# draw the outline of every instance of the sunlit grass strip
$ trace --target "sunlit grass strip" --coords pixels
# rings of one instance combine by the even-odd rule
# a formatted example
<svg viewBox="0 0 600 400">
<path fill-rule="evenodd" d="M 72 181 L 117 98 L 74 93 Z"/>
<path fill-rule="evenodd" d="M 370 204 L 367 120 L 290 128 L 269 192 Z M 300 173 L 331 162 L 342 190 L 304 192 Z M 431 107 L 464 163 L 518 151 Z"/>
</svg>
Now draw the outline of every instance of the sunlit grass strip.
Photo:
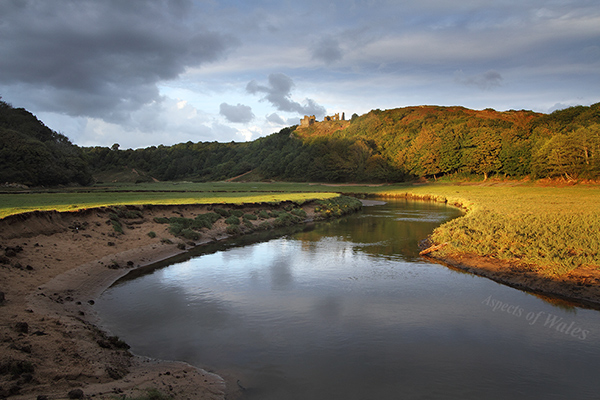
<svg viewBox="0 0 600 400">
<path fill-rule="evenodd" d="M 459 205 L 468 210 L 467 214 L 440 226 L 433 232 L 432 239 L 439 243 L 449 243 L 444 252 L 463 252 L 505 260 L 517 260 L 539 268 L 539 272 L 554 276 L 560 276 L 580 266 L 600 266 L 600 190 L 593 186 L 555 187 L 539 187 L 531 185 L 501 186 L 428 185 L 419 187 L 381 190 L 380 194 L 390 196 L 428 198 L 435 201 L 446 201 L 450 204 Z"/>
<path fill-rule="evenodd" d="M 120 205 L 147 205 L 210 204 L 226 204 L 263 203 L 289 201 L 301 204 L 307 201 L 329 199 L 340 195 L 332 192 L 306 193 L 277 193 L 255 192 L 199 192 L 195 193 L 179 192 L 95 192 L 91 193 L 44 193 L 0 194 L 0 219 L 10 215 L 39 210 L 74 211 L 81 209 Z"/>
<path fill-rule="evenodd" d="M 358 188 L 361 192 L 370 189 L 374 190 L 382 185 L 366 186 L 362 186 L 333 184 L 309 183 L 283 182 L 201 182 L 197 183 L 193 182 L 154 182 L 136 184 L 128 183 L 115 183 L 101 184 L 89 187 L 62 188 L 57 192 L 114 192 L 118 191 L 127 192 L 137 192 L 144 191 L 159 192 L 163 191 L 168 192 L 178 191 L 193 192 L 284 192 L 288 193 L 295 192 L 352 192 L 352 188 Z M 46 192 L 51 192 L 55 190 L 47 190 Z"/>
</svg>

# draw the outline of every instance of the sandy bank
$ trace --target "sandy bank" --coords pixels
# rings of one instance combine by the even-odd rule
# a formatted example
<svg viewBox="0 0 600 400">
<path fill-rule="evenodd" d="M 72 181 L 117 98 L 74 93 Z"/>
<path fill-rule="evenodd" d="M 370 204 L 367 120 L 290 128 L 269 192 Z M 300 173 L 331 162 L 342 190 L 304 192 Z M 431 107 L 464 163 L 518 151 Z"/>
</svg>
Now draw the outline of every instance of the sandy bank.
<svg viewBox="0 0 600 400">
<path fill-rule="evenodd" d="M 38 212 L 0 219 L 0 301 L 0 398 L 23 399 L 67 399 L 71 390 L 81 390 L 87 398 L 112 398 L 116 395 L 138 396 L 146 388 L 155 388 L 178 399 L 216 399 L 235 398 L 239 389 L 236 384 L 229 385 L 220 375 L 193 367 L 184 363 L 159 361 L 131 355 L 123 343 L 97 328 L 98 318 L 94 311 L 94 300 L 117 279 L 132 270 L 178 254 L 193 246 L 228 237 L 223 219 L 216 222 L 210 230 L 204 228 L 201 237 L 196 243 L 173 237 L 168 231 L 168 225 L 155 222 L 155 218 L 176 216 L 190 218 L 211 211 L 210 205 L 182 205 L 178 206 L 149 206 L 132 208 L 141 212 L 141 217 L 121 220 L 124 234 L 117 233 L 113 227 L 109 209 L 93 209 L 70 213 Z M 267 210 L 280 209 L 285 205 L 275 205 L 244 205 L 244 212 L 249 213 L 261 209 Z M 302 207 L 307 213 L 307 219 L 315 218 L 314 205 L 307 204 Z M 223 208 L 238 208 L 242 206 L 217 206 Z M 156 237 L 148 236 L 155 231 Z"/>
</svg>

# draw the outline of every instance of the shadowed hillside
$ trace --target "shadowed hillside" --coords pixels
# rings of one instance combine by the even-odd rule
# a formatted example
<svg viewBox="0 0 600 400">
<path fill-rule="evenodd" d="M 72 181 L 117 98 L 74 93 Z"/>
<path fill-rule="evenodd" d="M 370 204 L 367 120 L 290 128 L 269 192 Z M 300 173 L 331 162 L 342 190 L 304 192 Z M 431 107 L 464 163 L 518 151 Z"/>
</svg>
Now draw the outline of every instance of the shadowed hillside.
<svg viewBox="0 0 600 400">
<path fill-rule="evenodd" d="M 71 143 L 67 137 L 53 131 L 47 127 L 33 115 L 22 108 L 17 109 L 0 100 L 0 184 L 4 182 L 38 186 L 49 186 L 73 184 L 84 185 L 92 183 L 92 177 L 87 164 L 83 159 L 81 149 Z"/>
</svg>

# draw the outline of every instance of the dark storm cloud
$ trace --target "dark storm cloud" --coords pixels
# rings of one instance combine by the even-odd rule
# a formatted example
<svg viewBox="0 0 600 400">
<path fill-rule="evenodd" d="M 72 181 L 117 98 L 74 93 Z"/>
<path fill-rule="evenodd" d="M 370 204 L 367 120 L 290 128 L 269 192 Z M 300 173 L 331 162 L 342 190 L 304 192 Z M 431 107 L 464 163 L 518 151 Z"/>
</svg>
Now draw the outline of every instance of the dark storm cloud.
<svg viewBox="0 0 600 400">
<path fill-rule="evenodd" d="M 315 45 L 312 51 L 312 55 L 313 59 L 319 60 L 325 62 L 327 65 L 342 59 L 342 51 L 340 45 L 338 41 L 332 38 L 324 38 L 319 42 Z"/>
<path fill-rule="evenodd" d="M 116 121 L 126 118 L 129 112 L 160 99 L 157 82 L 176 78 L 188 68 L 218 59 L 235 42 L 230 37 L 203 29 L 199 20 L 192 21 L 188 17 L 192 11 L 191 4 L 185 0 L 170 1 L 164 0 L 151 2 L 134 0 L 123 1 L 63 0 L 51 1 L 3 1 L 0 5 L 1 24 L 0 29 L 0 84 L 15 86 L 32 94 L 30 100 L 41 109 L 77 116 L 90 116 Z"/>
<path fill-rule="evenodd" d="M 220 114 L 224 116 L 229 122 L 238 123 L 246 123 L 251 121 L 255 116 L 252 112 L 251 107 L 240 104 L 236 106 L 230 105 L 226 103 L 222 103 L 220 106 Z"/>
<path fill-rule="evenodd" d="M 503 80 L 501 74 L 496 71 L 491 70 L 482 74 L 469 76 L 465 76 L 461 71 L 455 75 L 455 79 L 458 83 L 463 84 L 469 86 L 473 86 L 477 87 L 482 90 L 490 90 L 501 85 Z"/>
<path fill-rule="evenodd" d="M 313 99 L 305 99 L 306 106 L 291 100 L 291 91 L 294 86 L 293 80 L 285 74 L 279 73 L 269 74 L 268 81 L 268 86 L 260 85 L 255 79 L 248 83 L 246 87 L 247 92 L 253 94 L 265 94 L 264 99 L 268 101 L 280 111 L 293 112 L 303 115 L 315 115 L 320 118 L 326 114 L 326 109 L 318 104 Z"/>
</svg>

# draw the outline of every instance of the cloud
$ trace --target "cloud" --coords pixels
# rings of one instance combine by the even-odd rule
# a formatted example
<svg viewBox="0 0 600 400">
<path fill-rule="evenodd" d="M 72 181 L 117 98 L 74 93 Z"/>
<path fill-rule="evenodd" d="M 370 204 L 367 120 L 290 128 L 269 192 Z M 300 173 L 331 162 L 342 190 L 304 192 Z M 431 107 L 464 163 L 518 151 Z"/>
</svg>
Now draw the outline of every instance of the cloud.
<svg viewBox="0 0 600 400">
<path fill-rule="evenodd" d="M 285 123 L 285 122 L 278 114 L 274 113 L 272 113 L 266 117 L 266 120 L 271 123 L 278 125 L 284 125 Z"/>
<path fill-rule="evenodd" d="M 131 113 L 130 119 L 126 124 L 110 122 L 99 118 L 83 117 L 72 118 L 64 115 L 45 112 L 37 115 L 52 129 L 58 126 L 62 126 L 69 132 L 68 137 L 76 144 L 82 146 L 110 146 L 114 143 L 119 143 L 122 149 L 155 146 L 162 144 L 169 146 L 177 143 L 192 142 L 209 142 L 216 141 L 225 142 L 246 140 L 248 134 L 243 130 L 239 130 L 218 122 L 218 117 L 201 111 L 184 101 L 165 97 L 161 101 L 146 105 Z M 64 128 L 59 130 L 65 132 Z"/>
<path fill-rule="evenodd" d="M 564 103 L 557 103 L 555 104 L 549 108 L 547 112 L 550 113 L 561 110 L 578 105 L 577 103 L 566 104 Z"/>
<path fill-rule="evenodd" d="M 132 1 L 58 0 L 53 1 L 1 2 L 0 11 L 3 21 L 0 25 L 0 71 L 0 84 L 16 87 L 29 93 L 29 102 L 40 110 L 66 114 L 73 116 L 85 116 L 103 119 L 110 122 L 121 122 L 129 118 L 131 112 L 160 99 L 157 82 L 176 79 L 189 68 L 218 60 L 236 41 L 227 35 L 203 29 L 200 19 L 192 21 L 189 17 L 193 10 L 188 0 Z"/>
<path fill-rule="evenodd" d="M 222 103 L 220 106 L 220 114 L 224 116 L 228 121 L 235 123 L 247 123 L 251 121 L 255 116 L 252 112 L 251 107 L 240 104 L 236 106 L 230 105 L 226 103 Z"/>
<path fill-rule="evenodd" d="M 287 120 L 280 116 L 276 113 L 272 113 L 272 114 L 266 116 L 266 121 L 271 125 L 280 126 L 289 126 L 298 125 L 300 121 L 301 120 L 297 117 L 288 118 Z"/>
<path fill-rule="evenodd" d="M 316 44 L 312 50 L 312 55 L 313 59 L 319 60 L 325 62 L 327 65 L 342 59 L 342 51 L 340 45 L 338 41 L 332 38 L 324 38 Z"/>
<path fill-rule="evenodd" d="M 496 87 L 501 86 L 503 78 L 499 72 L 491 70 L 482 74 L 466 76 L 460 71 L 455 74 L 455 81 L 461 84 L 469 86 L 475 86 L 482 90 L 490 90 Z"/>
<path fill-rule="evenodd" d="M 268 80 L 268 86 L 260 85 L 255 79 L 248 83 L 246 87 L 247 92 L 251 94 L 265 94 L 264 98 L 279 110 L 287 112 L 293 112 L 302 115 L 315 115 L 320 118 L 326 114 L 326 109 L 311 99 L 305 99 L 305 106 L 299 103 L 291 100 L 291 91 L 294 86 L 293 80 L 288 76 L 282 73 L 274 73 L 269 75 Z"/>
</svg>

